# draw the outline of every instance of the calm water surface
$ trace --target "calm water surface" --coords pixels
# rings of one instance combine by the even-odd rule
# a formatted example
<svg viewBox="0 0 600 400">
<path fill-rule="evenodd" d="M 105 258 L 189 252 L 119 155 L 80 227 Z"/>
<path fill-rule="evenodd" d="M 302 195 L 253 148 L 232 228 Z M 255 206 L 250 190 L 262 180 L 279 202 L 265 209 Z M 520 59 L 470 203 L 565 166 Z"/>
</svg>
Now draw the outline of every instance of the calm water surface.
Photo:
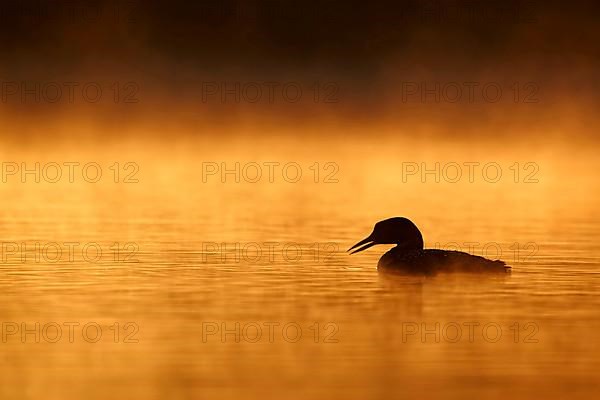
<svg viewBox="0 0 600 400">
<path fill-rule="evenodd" d="M 140 183 L 126 186 L 105 180 L 97 184 L 5 183 L 0 217 L 3 257 L 0 266 L 0 315 L 3 325 L 1 349 L 0 392 L 1 398 L 98 399 L 113 395 L 130 399 L 329 398 L 533 398 L 588 398 L 599 389 L 597 374 L 600 367 L 600 299 L 599 214 L 591 207 L 598 201 L 598 185 L 591 181 L 589 168 L 566 172 L 559 162 L 524 154 L 512 158 L 481 156 L 487 152 L 450 153 L 449 161 L 497 160 L 507 175 L 513 162 L 538 161 L 539 183 L 527 185 L 510 181 L 463 183 L 400 181 L 401 160 L 438 160 L 440 155 L 405 151 L 381 155 L 366 146 L 360 156 L 347 149 L 321 151 L 259 148 L 252 157 L 229 156 L 229 161 L 297 161 L 307 175 L 313 163 L 337 162 L 339 183 L 314 183 L 313 176 L 300 182 L 221 183 L 219 178 L 202 183 L 200 161 L 222 161 L 200 145 L 197 155 L 177 149 L 158 160 L 112 150 L 77 158 L 98 161 L 107 169 L 113 162 L 138 161 Z M 445 275 L 430 277 L 388 275 L 376 271 L 377 258 L 388 248 L 382 245 L 350 257 L 344 251 L 370 232 L 375 221 L 396 215 L 409 216 L 422 230 L 427 246 L 461 249 L 507 261 L 514 270 L 505 276 Z M 73 161 L 75 152 L 61 151 L 46 157 L 55 161 Z M 71 260 L 65 243 L 78 242 Z M 80 250 L 92 242 L 93 246 L 85 259 Z M 99 247 L 103 253 L 98 261 L 92 261 Z M 35 154 L 22 157 L 37 160 Z"/>
</svg>

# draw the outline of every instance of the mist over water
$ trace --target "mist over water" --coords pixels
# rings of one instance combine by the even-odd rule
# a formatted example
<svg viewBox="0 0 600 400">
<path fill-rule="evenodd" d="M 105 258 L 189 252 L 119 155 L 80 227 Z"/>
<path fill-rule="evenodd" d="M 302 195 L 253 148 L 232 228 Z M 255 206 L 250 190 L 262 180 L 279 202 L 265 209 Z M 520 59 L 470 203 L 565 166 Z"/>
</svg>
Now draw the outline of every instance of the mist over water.
<svg viewBox="0 0 600 400">
<path fill-rule="evenodd" d="M 508 395 L 562 397 L 567 392 L 583 399 L 594 387 L 599 276 L 597 203 L 598 187 L 589 180 L 596 164 L 591 154 L 580 160 L 559 159 L 554 147 L 537 154 L 516 147 L 508 154 L 503 146 L 438 143 L 433 151 L 429 144 L 387 137 L 374 144 L 370 140 L 322 144 L 322 140 L 259 142 L 250 139 L 195 141 L 137 146 L 91 147 L 57 144 L 41 158 L 28 150 L 3 155 L 3 160 L 23 160 L 28 171 L 4 176 L 1 220 L 2 252 L 3 353 L 9 361 L 2 369 L 2 395 L 17 398 L 25 384 L 33 397 L 59 398 L 67 385 L 75 397 L 104 398 L 105 392 L 89 393 L 90 384 L 115 385 L 138 382 L 119 391 L 135 398 L 204 396 L 260 398 L 276 392 L 288 398 L 323 397 L 361 398 L 375 396 L 384 389 L 433 398 L 445 395 L 455 399 L 485 390 L 492 399 Z M 386 245 L 350 257 L 344 251 L 371 231 L 374 222 L 395 215 L 409 216 L 422 231 L 427 247 L 456 249 L 503 260 L 513 267 L 511 275 L 484 278 L 477 275 L 399 276 L 376 272 L 376 264 Z M 61 165 L 62 179 L 54 184 L 51 168 L 52 162 Z M 103 174 L 96 184 L 97 175 L 89 164 L 95 162 Z M 65 162 L 77 163 L 70 178 Z M 57 323 L 63 334 L 54 344 Z M 38 184 L 34 163 L 40 163 Z M 103 334 L 96 343 L 98 326 Z"/>
</svg>

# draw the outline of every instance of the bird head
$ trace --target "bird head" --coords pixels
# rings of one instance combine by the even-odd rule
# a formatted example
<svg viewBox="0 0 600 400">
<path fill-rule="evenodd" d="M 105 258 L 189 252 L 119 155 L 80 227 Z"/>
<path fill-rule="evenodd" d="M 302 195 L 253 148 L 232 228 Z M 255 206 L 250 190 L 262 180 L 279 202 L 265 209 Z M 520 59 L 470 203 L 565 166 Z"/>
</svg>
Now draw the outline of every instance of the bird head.
<svg viewBox="0 0 600 400">
<path fill-rule="evenodd" d="M 366 238 L 357 243 L 348 250 L 349 251 L 356 249 L 349 254 L 353 254 L 367 249 L 377 244 L 395 244 L 399 247 L 408 250 L 423 250 L 423 241 L 422 236 L 415 224 L 408 219 L 403 217 L 394 217 L 376 223 L 372 233 Z"/>
</svg>

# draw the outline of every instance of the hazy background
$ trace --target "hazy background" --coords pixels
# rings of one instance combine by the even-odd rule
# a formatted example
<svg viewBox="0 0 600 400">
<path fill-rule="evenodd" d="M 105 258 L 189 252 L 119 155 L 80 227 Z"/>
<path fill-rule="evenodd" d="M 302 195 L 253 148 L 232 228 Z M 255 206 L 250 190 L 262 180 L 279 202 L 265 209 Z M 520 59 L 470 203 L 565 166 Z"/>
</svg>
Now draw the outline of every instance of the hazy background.
<svg viewBox="0 0 600 400">
<path fill-rule="evenodd" d="M 453 139 L 464 138 L 558 138 L 565 143 L 593 140 L 597 124 L 598 85 L 597 8 L 596 2 L 478 1 L 408 1 L 404 2 L 314 1 L 210 1 L 195 2 L 113 1 L 6 1 L 0 8 L 0 81 L 4 84 L 1 111 L 3 140 L 36 136 L 109 138 L 161 136 L 171 126 L 177 131 L 168 141 L 190 136 L 209 136 L 222 131 L 238 136 L 241 129 L 254 135 L 302 137 L 307 135 L 355 137 L 357 127 L 404 137 L 435 135 Z M 102 97 L 94 103 L 85 99 L 80 90 L 90 82 L 102 87 Z M 231 93 L 222 100 L 220 88 L 212 95 L 207 84 L 233 88 L 240 85 L 238 102 Z M 293 102 L 283 96 L 281 87 L 291 83 L 303 91 Z M 36 104 L 33 94 L 22 97 L 21 81 L 30 89 L 40 84 L 41 100 Z M 439 84 L 438 93 L 421 96 L 420 88 L 434 88 Z M 70 101 L 65 82 L 77 83 Z M 271 101 L 265 81 L 276 85 Z M 52 81 L 62 87 L 62 95 L 57 98 Z M 465 84 L 475 85 L 472 99 Z M 36 132 L 43 123 L 45 132 Z"/>
</svg>

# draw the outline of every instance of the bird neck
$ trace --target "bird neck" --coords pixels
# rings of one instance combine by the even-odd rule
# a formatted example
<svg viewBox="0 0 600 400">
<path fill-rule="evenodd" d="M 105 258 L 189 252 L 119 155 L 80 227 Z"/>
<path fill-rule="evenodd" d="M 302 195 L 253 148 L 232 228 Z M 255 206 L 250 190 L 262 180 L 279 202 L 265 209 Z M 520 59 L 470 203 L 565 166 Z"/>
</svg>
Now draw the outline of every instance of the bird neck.
<svg viewBox="0 0 600 400">
<path fill-rule="evenodd" d="M 407 251 L 418 251 L 423 250 L 424 246 L 422 235 L 420 233 L 409 240 L 405 240 L 400 243 L 397 243 L 397 247 L 400 249 Z"/>
</svg>

